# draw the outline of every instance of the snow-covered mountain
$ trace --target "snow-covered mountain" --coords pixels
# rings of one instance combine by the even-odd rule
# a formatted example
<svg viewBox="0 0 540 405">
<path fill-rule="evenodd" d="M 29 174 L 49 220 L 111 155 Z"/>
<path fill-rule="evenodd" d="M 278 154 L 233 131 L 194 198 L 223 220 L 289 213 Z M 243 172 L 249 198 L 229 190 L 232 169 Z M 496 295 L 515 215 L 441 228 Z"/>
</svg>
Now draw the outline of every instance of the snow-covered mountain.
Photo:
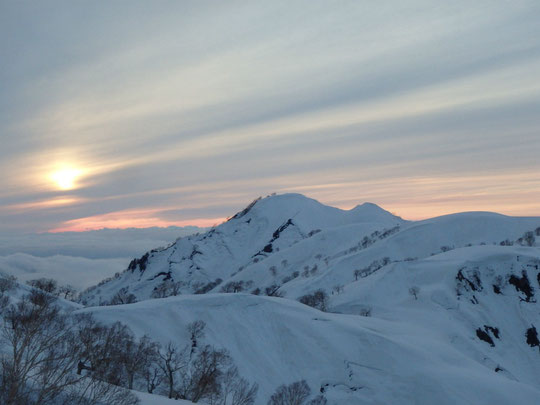
<svg viewBox="0 0 540 405">
<path fill-rule="evenodd" d="M 163 344 L 189 342 L 187 325 L 197 320 L 206 322 L 205 342 L 229 351 L 242 376 L 260 385 L 256 404 L 264 405 L 277 386 L 305 379 L 313 392 L 323 394 L 330 405 L 353 404 L 417 405 L 448 404 L 537 404 L 540 397 L 540 303 L 540 218 L 518 218 L 483 212 L 454 214 L 422 221 L 405 221 L 372 204 L 364 204 L 347 211 L 327 206 L 295 193 L 258 199 L 224 223 L 207 232 L 180 238 L 167 248 L 153 250 L 133 261 L 122 274 L 86 291 L 81 300 L 87 308 L 72 308 L 73 313 L 90 313 L 105 323 L 124 322 L 139 336 L 147 335 Z M 298 298 L 319 291 L 326 295 L 324 312 L 298 302 Z M 143 403 L 162 403 L 148 394 Z M 96 305 L 136 301 L 128 305 Z"/>
<path fill-rule="evenodd" d="M 154 250 L 131 262 L 129 268 L 118 277 L 88 291 L 82 299 L 91 305 L 109 300 L 122 288 L 126 289 L 140 300 L 150 298 L 155 288 L 164 281 L 180 282 L 180 293 L 191 293 L 217 291 L 236 275 L 250 273 L 250 269 L 261 270 L 271 257 L 279 257 L 279 263 L 291 259 L 291 266 L 283 266 L 292 273 L 299 267 L 292 263 L 302 259 L 296 256 L 302 254 L 306 263 L 312 261 L 314 257 L 334 255 L 357 239 L 377 232 L 381 238 L 384 232 L 393 232 L 407 222 L 372 204 L 364 204 L 347 211 L 323 205 L 316 201 L 297 194 L 284 194 L 255 201 L 228 221 L 205 233 L 181 238 L 166 249 Z M 313 253 L 306 249 L 317 249 Z M 251 288 L 245 285 L 243 289 Z"/>
<path fill-rule="evenodd" d="M 540 218 L 514 218 L 485 212 L 457 214 L 416 222 L 404 221 L 375 205 L 367 203 L 346 211 L 323 205 L 316 201 L 298 194 L 286 194 L 269 197 L 255 201 L 228 221 L 205 233 L 180 238 L 168 248 L 150 251 L 140 258 L 132 261 L 128 269 L 117 277 L 87 291 L 82 298 L 86 304 L 95 305 L 108 302 L 119 292 L 139 300 L 178 294 L 226 292 L 245 292 L 277 294 L 295 299 L 299 296 L 321 288 L 329 293 L 370 274 L 393 262 L 414 261 L 456 248 L 470 246 L 514 243 L 528 231 L 533 231 L 540 226 Z M 173 292 L 163 291 L 165 285 L 174 285 Z"/>
</svg>

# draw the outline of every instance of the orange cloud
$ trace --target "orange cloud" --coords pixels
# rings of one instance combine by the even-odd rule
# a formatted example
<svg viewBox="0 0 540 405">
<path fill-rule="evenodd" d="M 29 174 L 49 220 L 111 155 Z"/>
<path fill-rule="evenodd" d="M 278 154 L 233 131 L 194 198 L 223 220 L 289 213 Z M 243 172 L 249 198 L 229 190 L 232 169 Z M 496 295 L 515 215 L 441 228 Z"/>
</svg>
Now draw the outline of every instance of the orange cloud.
<svg viewBox="0 0 540 405">
<path fill-rule="evenodd" d="M 63 224 L 56 228 L 49 230 L 50 233 L 67 232 L 78 232 L 108 228 L 116 228 L 121 229 L 134 228 L 180 226 L 189 226 L 210 227 L 218 224 L 226 220 L 226 218 L 200 218 L 194 219 L 173 221 L 163 220 L 157 214 L 163 209 L 148 209 L 146 210 L 129 210 L 114 212 L 106 214 L 80 218 L 64 222 Z"/>
<path fill-rule="evenodd" d="M 77 203 L 81 203 L 85 201 L 84 199 L 73 197 L 60 197 L 53 199 L 38 201 L 23 203 L 16 204 L 0 207 L 0 209 L 13 212 L 14 213 L 35 210 L 53 208 L 63 206 L 72 205 Z"/>
</svg>

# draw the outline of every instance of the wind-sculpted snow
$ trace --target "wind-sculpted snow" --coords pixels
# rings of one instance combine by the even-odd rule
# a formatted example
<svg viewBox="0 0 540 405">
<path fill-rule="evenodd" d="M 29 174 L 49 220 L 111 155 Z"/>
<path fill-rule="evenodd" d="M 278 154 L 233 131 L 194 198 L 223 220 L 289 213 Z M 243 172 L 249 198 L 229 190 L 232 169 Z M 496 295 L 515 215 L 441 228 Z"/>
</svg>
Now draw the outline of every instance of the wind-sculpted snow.
<svg viewBox="0 0 540 405">
<path fill-rule="evenodd" d="M 408 294 L 408 282 L 390 285 L 380 278 L 390 278 L 397 269 L 383 269 L 364 289 L 373 293 L 361 300 L 363 305 L 373 305 L 373 317 L 344 314 L 324 313 L 290 300 L 241 294 L 215 294 L 164 298 L 127 305 L 85 309 L 102 321 L 111 322 L 121 319 L 139 334 L 149 333 L 164 344 L 169 341 L 188 342 L 186 324 L 201 319 L 207 323 L 205 340 L 210 344 L 228 349 L 243 375 L 260 384 L 257 404 L 264 404 L 278 385 L 305 378 L 313 391 L 322 392 L 331 404 L 457 404 L 509 404 L 515 402 L 533 404 L 540 395 L 538 380 L 540 364 L 538 349 L 526 345 L 524 328 L 511 332 L 513 327 L 526 325 L 525 320 L 515 319 L 521 301 L 514 295 L 507 296 L 500 305 L 491 307 L 499 297 L 492 297 L 493 292 L 479 298 L 481 304 L 475 305 L 456 295 L 455 268 L 447 265 L 438 284 L 433 276 L 423 284 L 419 278 L 420 293 L 417 300 Z M 475 328 L 484 324 L 496 324 L 501 332 L 494 348 L 476 337 Z M 354 293 L 352 289 L 340 295 L 340 301 Z M 341 309 L 355 307 L 342 304 Z M 394 296 L 384 295 L 390 289 Z"/>
</svg>

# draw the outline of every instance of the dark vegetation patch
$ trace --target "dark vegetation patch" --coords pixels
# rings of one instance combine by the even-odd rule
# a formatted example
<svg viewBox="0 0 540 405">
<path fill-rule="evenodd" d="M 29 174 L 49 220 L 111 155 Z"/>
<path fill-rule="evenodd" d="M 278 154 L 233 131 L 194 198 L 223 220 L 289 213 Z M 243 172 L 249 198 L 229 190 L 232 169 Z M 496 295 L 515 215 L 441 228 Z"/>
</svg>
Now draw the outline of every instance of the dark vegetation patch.
<svg viewBox="0 0 540 405">
<path fill-rule="evenodd" d="M 160 272 L 153 277 L 152 279 L 155 279 L 159 277 L 163 276 L 163 281 L 164 281 L 172 279 L 172 275 L 171 271 L 167 272 Z"/>
<path fill-rule="evenodd" d="M 492 333 L 495 338 L 500 339 L 499 334 L 499 330 L 498 328 L 485 325 L 484 324 L 484 329 L 485 329 L 487 333 L 488 331 Z"/>
<path fill-rule="evenodd" d="M 381 259 L 375 260 L 366 267 L 361 269 L 355 269 L 353 273 L 356 281 L 359 278 L 364 278 L 370 275 L 379 270 L 385 266 L 391 263 L 391 259 L 388 257 L 384 257 Z"/>
<path fill-rule="evenodd" d="M 510 276 L 509 281 L 510 284 L 514 285 L 517 291 L 524 293 L 526 297 L 525 300 L 527 302 L 531 302 L 531 300 L 534 296 L 534 291 L 530 283 L 526 272 L 522 270 L 522 276 L 520 277 L 513 275 Z"/>
<path fill-rule="evenodd" d="M 540 347 L 540 342 L 538 336 L 537 329 L 533 326 L 530 327 L 532 328 L 527 329 L 526 334 L 526 341 L 529 346 L 534 347 Z"/>
<path fill-rule="evenodd" d="M 272 242 L 276 240 L 284 230 L 288 228 L 289 226 L 294 225 L 293 221 L 289 218 L 288 220 L 275 231 L 274 231 L 272 239 L 270 242 Z"/>
<path fill-rule="evenodd" d="M 254 255 L 252 256 L 255 257 L 261 255 L 266 256 L 265 253 L 272 253 L 274 249 L 272 243 L 279 238 L 282 233 L 290 226 L 294 226 L 293 220 L 289 218 L 286 222 L 273 232 L 272 238 L 266 246 L 260 251 Z"/>
<path fill-rule="evenodd" d="M 327 311 L 328 307 L 328 301 L 329 299 L 327 294 L 323 289 L 319 289 L 311 294 L 307 294 L 303 296 L 299 297 L 298 301 L 304 304 L 323 311 Z"/>
<path fill-rule="evenodd" d="M 466 268 L 463 268 L 458 271 L 456 278 L 458 281 L 458 287 L 462 287 L 470 291 L 482 291 L 483 289 L 481 281 L 477 269 L 467 273 L 468 278 L 465 276 L 463 271 Z M 458 295 L 461 295 L 459 291 L 458 289 Z"/>
<path fill-rule="evenodd" d="M 265 291 L 265 295 L 273 297 L 283 297 L 283 293 L 280 291 L 279 290 L 281 286 L 277 284 L 273 284 L 270 286 L 265 288 L 264 293 Z"/>
<path fill-rule="evenodd" d="M 218 278 L 213 281 L 209 282 L 203 286 L 197 289 L 194 293 L 195 294 L 205 294 L 216 287 L 217 286 L 222 283 L 223 280 L 220 278 Z"/>
<path fill-rule="evenodd" d="M 490 335 L 485 331 L 480 328 L 479 327 L 476 331 L 476 334 L 479 339 L 488 343 L 493 347 L 495 346 L 494 342 Z"/>
<path fill-rule="evenodd" d="M 492 336 L 497 339 L 500 339 L 500 335 L 499 330 L 498 328 L 487 325 L 484 325 L 483 329 L 479 327 L 476 331 L 476 334 L 479 339 L 488 343 L 493 347 L 495 346 L 494 340 L 493 340 Z"/>
<path fill-rule="evenodd" d="M 220 292 L 229 293 L 238 293 L 244 291 L 244 290 L 249 288 L 253 285 L 253 281 L 251 280 L 247 281 L 241 280 L 237 281 L 231 281 L 225 284 L 220 290 Z"/>
<path fill-rule="evenodd" d="M 197 255 L 203 255 L 203 253 L 202 252 L 198 250 L 198 246 L 194 244 L 193 249 L 189 257 L 190 260 L 194 260 L 192 259 Z"/>
<path fill-rule="evenodd" d="M 258 198 L 254 200 L 245 208 L 241 211 L 236 214 L 227 221 L 229 221 L 233 219 L 237 219 L 242 217 L 246 215 L 255 205 L 258 201 L 260 201 L 262 197 L 258 197 Z"/>
<path fill-rule="evenodd" d="M 148 261 L 149 255 L 148 251 L 147 253 L 142 256 L 141 258 L 132 260 L 129 265 L 128 268 L 131 272 L 134 272 L 137 266 L 142 274 L 146 269 Z"/>
</svg>

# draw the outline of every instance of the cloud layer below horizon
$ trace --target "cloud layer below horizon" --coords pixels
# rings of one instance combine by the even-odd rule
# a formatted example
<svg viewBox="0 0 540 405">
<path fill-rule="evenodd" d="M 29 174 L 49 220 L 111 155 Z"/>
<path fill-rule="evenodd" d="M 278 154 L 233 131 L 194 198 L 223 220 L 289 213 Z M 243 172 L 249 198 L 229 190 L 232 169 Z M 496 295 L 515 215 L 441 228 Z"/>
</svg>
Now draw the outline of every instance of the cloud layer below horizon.
<svg viewBox="0 0 540 405">
<path fill-rule="evenodd" d="M 27 232 L 134 226 L 211 225 L 231 215 L 255 197 L 273 192 L 300 192 L 328 204 L 349 208 L 368 200 L 410 220 L 459 211 L 490 210 L 512 215 L 540 215 L 540 25 L 540 2 L 457 1 L 436 5 L 427 1 L 373 3 L 352 1 L 247 2 L 166 1 L 134 2 L 3 2 L 0 6 L 0 58 L 5 61 L 0 68 L 0 220 L 3 232 Z M 67 166 L 80 172 L 73 190 L 60 190 L 51 180 L 51 174 Z"/>
</svg>

